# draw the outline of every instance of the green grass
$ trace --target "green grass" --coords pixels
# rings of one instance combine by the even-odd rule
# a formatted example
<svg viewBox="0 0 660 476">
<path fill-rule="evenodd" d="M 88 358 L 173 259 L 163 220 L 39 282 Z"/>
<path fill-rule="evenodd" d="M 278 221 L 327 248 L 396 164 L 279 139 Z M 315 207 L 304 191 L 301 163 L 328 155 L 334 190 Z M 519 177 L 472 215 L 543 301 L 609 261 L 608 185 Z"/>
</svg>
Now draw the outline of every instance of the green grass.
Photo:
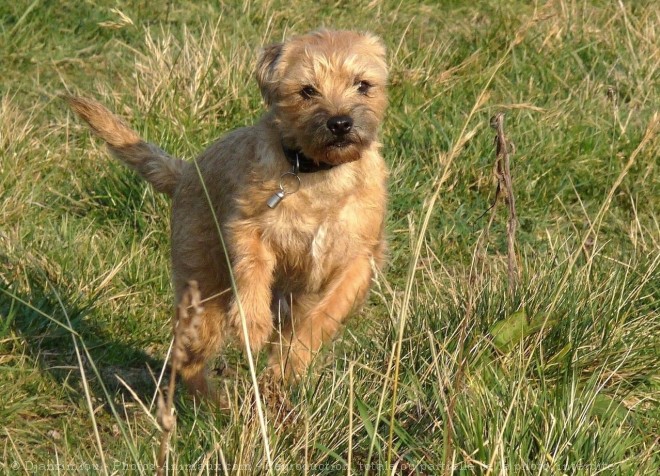
<svg viewBox="0 0 660 476">
<path fill-rule="evenodd" d="M 264 474 L 269 450 L 276 474 L 441 474 L 446 467 L 456 474 L 654 474 L 660 463 L 660 143 L 658 127 L 646 132 L 660 108 L 660 14 L 654 2 L 502 2 L 294 1 L 202 2 L 51 2 L 35 0 L 0 4 L 0 429 L 0 473 L 36 473 L 59 468 L 63 472 L 153 473 L 160 432 L 152 416 L 153 381 L 147 369 L 159 375 L 170 343 L 171 288 L 169 283 L 168 202 L 107 155 L 104 149 L 69 112 L 59 95 L 67 90 L 96 97 L 129 120 L 143 136 L 175 155 L 190 159 L 223 132 L 256 121 L 263 108 L 252 73 L 259 45 L 322 26 L 373 30 L 388 44 L 391 69 L 390 107 L 383 129 L 384 155 L 391 169 L 389 219 L 390 263 L 363 310 L 355 315 L 311 375 L 289 394 L 296 418 L 281 422 L 269 411 L 266 442 L 249 402 L 251 384 L 245 359 L 233 350 L 226 357 L 239 376 L 228 383 L 237 405 L 226 415 L 181 395 L 177 402 L 178 419 L 169 463 L 205 474 Z M 502 207 L 470 280 L 471 258 L 488 217 L 478 219 L 494 198 L 492 113 L 506 111 L 506 131 L 515 144 L 513 175 L 519 221 L 517 248 L 523 277 L 514 297 L 507 296 L 505 215 Z M 546 324 L 503 352 L 493 339 L 494 325 L 523 310 L 529 320 Z M 127 381 L 135 395 L 118 383 L 115 374 Z"/>
</svg>

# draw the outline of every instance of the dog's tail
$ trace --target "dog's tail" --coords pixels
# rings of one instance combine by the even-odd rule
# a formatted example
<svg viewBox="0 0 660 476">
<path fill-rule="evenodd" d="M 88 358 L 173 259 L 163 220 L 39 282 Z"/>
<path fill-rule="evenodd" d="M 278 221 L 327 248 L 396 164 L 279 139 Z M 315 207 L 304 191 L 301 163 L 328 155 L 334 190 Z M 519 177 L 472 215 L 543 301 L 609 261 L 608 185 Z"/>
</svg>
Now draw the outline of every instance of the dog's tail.
<svg viewBox="0 0 660 476">
<path fill-rule="evenodd" d="M 93 131 L 106 142 L 113 155 L 135 170 L 157 190 L 171 196 L 173 195 L 186 163 L 182 160 L 170 156 L 155 145 L 145 142 L 120 119 L 98 102 L 90 99 L 70 96 L 66 98 L 73 111 L 80 117 L 87 122 Z"/>
</svg>

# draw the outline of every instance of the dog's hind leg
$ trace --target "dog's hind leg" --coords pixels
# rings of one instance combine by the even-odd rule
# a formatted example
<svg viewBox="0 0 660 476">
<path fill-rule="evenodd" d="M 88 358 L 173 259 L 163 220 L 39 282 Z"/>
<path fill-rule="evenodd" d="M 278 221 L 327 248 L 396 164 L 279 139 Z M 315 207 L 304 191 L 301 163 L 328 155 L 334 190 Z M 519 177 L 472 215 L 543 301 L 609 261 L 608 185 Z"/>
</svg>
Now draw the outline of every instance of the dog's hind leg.
<svg viewBox="0 0 660 476">
<path fill-rule="evenodd" d="M 207 377 L 207 362 L 218 354 L 224 342 L 226 334 L 225 325 L 225 317 L 220 304 L 216 298 L 203 303 L 201 309 L 194 318 L 187 321 L 180 320 L 177 324 L 180 328 L 175 330 L 176 340 L 175 344 L 176 360 L 181 375 L 190 393 L 215 400 L 220 399 Z"/>
</svg>

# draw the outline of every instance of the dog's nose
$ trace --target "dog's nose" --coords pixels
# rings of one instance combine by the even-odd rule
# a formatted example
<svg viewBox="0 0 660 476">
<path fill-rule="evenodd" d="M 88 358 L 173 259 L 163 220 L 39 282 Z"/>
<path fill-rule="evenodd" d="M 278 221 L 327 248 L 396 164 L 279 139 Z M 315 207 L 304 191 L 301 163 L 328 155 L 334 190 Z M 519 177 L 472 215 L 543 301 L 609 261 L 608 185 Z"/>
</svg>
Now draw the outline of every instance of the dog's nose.
<svg viewBox="0 0 660 476">
<path fill-rule="evenodd" d="M 344 115 L 340 115 L 338 116 L 334 116 L 329 118 L 327 122 L 327 127 L 334 135 L 339 136 L 347 134 L 351 129 L 353 125 L 353 120 L 350 116 Z"/>
</svg>

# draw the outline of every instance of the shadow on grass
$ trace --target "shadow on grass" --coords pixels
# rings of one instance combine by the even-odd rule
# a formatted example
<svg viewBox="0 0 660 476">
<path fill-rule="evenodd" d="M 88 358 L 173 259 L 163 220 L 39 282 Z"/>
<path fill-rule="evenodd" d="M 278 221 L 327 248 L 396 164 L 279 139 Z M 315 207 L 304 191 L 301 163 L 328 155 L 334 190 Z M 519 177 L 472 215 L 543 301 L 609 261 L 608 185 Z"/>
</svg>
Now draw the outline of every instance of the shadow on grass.
<svg viewBox="0 0 660 476">
<path fill-rule="evenodd" d="M 77 296 L 54 284 L 44 276 L 42 271 L 33 268 L 26 271 L 31 293 L 15 292 L 12 287 L 0 282 L 0 316 L 5 317 L 0 324 L 0 339 L 12 330 L 23 339 L 28 353 L 39 366 L 41 372 L 48 374 L 62 385 L 62 389 L 68 397 L 76 400 L 84 396 L 82 372 L 92 395 L 102 402 L 113 398 L 115 405 L 124 399 L 117 397 L 126 396 L 127 401 L 133 400 L 132 393 L 147 404 L 152 400 L 156 386 L 155 382 L 163 366 L 163 361 L 153 357 L 129 344 L 112 337 L 111 333 L 96 321 L 94 314 L 95 297 Z M 76 353 L 76 345 L 79 352 L 80 360 Z M 132 390 L 127 389 L 121 380 Z"/>
</svg>

